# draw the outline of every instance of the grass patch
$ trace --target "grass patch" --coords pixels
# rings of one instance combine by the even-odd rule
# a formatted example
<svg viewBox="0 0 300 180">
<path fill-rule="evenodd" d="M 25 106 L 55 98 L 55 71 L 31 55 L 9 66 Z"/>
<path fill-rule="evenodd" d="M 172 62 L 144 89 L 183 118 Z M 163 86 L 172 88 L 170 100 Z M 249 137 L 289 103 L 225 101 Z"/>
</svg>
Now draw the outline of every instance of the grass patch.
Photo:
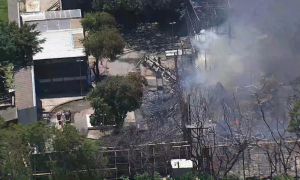
<svg viewBox="0 0 300 180">
<path fill-rule="evenodd" d="M 8 21 L 8 11 L 7 0 L 0 0 L 0 23 L 7 23 Z"/>
</svg>

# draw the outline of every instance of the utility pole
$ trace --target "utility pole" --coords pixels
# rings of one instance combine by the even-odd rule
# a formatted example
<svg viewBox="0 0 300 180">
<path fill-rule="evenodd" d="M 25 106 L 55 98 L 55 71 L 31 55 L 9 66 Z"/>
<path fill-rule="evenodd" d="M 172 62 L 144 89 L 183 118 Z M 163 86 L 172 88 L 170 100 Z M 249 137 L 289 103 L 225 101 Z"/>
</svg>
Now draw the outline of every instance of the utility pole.
<svg viewBox="0 0 300 180">
<path fill-rule="evenodd" d="M 76 60 L 76 62 L 79 62 L 79 67 L 80 75 L 79 79 L 80 77 L 80 83 L 81 97 L 83 94 L 82 83 L 81 76 L 82 72 L 81 71 L 81 62 L 83 62 L 83 60 Z"/>
<path fill-rule="evenodd" d="M 175 38 L 174 31 L 174 24 L 175 26 L 176 22 L 171 22 L 169 23 L 172 27 L 172 37 L 173 35 L 172 40 L 172 42 L 173 50 L 175 46 L 174 45 Z"/>
<path fill-rule="evenodd" d="M 206 49 L 205 52 L 205 70 L 207 73 L 207 62 Z"/>
</svg>

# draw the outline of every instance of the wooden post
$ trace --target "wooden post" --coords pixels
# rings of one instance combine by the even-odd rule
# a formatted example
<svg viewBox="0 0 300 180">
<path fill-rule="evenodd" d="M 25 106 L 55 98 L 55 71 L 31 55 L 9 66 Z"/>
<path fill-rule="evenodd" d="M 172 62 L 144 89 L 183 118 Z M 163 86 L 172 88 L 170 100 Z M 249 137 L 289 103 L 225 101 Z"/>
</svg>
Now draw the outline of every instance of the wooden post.
<svg viewBox="0 0 300 180">
<path fill-rule="evenodd" d="M 128 170 L 130 176 L 131 174 L 131 170 L 130 161 L 129 150 L 127 150 L 127 156 L 128 160 L 127 158 L 128 162 Z"/>
<path fill-rule="evenodd" d="M 117 156 L 117 152 L 115 151 L 114 150 L 114 155 L 115 155 L 114 159 L 115 167 L 115 177 L 117 178 L 118 173 L 117 170 L 118 172 L 117 167 L 117 159 L 116 161 Z"/>
</svg>

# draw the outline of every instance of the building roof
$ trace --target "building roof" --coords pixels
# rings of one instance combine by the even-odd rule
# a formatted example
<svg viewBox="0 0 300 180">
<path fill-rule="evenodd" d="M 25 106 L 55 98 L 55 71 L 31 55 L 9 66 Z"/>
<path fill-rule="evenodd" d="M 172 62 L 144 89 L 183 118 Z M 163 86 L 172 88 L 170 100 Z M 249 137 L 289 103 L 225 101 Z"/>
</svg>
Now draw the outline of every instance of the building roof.
<svg viewBox="0 0 300 180">
<path fill-rule="evenodd" d="M 85 56 L 84 49 L 82 48 L 74 48 L 74 37 L 79 34 L 83 39 L 83 29 L 69 29 L 65 30 L 53 31 L 48 31 L 41 34 L 39 38 L 47 40 L 41 45 L 43 49 L 42 52 L 38 53 L 37 54 L 33 56 L 33 60 L 53 59 L 60 58 L 82 57 Z"/>
<path fill-rule="evenodd" d="M 47 40 L 40 46 L 44 49 L 39 53 L 33 56 L 33 60 L 55 59 L 64 58 L 68 58 L 81 57 L 85 56 L 84 50 L 80 39 L 83 39 L 83 29 L 80 22 L 81 18 L 81 12 L 80 8 L 75 10 L 51 11 L 46 12 L 30 13 L 25 13 L 21 14 L 23 23 L 33 24 L 37 24 L 36 29 L 43 33 L 38 38 Z"/>
<path fill-rule="evenodd" d="M 22 13 L 21 15 L 23 22 L 34 21 L 38 21 L 54 19 L 67 19 L 80 18 L 82 17 L 80 9 L 76 9 L 74 10 L 69 10 L 55 11 L 51 11 L 32 13 Z"/>
</svg>

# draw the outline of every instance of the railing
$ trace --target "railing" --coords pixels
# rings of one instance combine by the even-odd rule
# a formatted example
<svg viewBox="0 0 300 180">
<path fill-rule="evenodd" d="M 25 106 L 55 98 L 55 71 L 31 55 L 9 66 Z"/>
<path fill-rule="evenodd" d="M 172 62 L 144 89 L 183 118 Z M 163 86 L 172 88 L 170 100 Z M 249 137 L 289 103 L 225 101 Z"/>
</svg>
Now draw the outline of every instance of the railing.
<svg viewBox="0 0 300 180">
<path fill-rule="evenodd" d="M 156 57 L 147 57 L 146 55 L 144 62 L 144 64 L 152 70 L 156 72 L 157 73 L 161 74 L 161 76 L 165 79 L 170 82 L 175 83 L 177 82 L 176 77 L 176 76 L 171 73 L 170 70 L 162 66 L 159 61 L 158 57 L 154 58 Z"/>
<path fill-rule="evenodd" d="M 60 4 L 58 0 L 57 2 L 56 2 L 51 6 L 47 9 L 47 11 L 51 11 L 60 9 Z"/>
<path fill-rule="evenodd" d="M 12 97 L 13 98 L 10 94 L 3 93 L 1 94 L 0 95 L 0 106 L 8 106 L 13 105 Z"/>
</svg>

